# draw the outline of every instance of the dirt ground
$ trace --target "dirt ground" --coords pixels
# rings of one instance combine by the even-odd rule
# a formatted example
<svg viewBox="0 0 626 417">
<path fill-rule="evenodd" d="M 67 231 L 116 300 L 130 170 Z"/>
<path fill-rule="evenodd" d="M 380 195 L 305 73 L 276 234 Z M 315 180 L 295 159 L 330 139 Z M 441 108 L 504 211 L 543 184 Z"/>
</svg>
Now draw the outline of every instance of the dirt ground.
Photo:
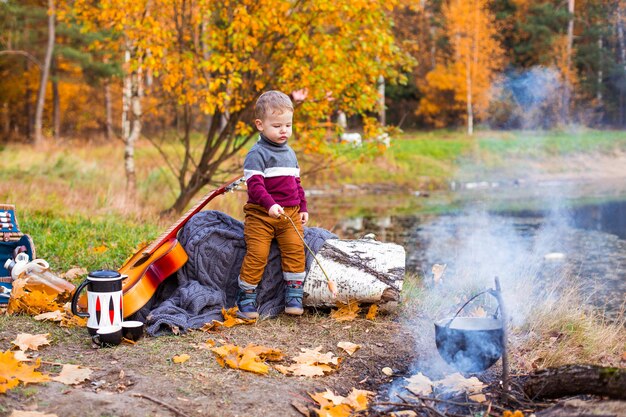
<svg viewBox="0 0 626 417">
<path fill-rule="evenodd" d="M 327 312 L 308 311 L 301 317 L 282 316 L 250 325 L 238 326 L 215 333 L 196 331 L 180 336 L 145 337 L 135 345 L 125 344 L 111 348 L 94 349 L 85 328 L 65 329 L 51 323 L 42 323 L 25 316 L 0 316 L 0 350 L 5 351 L 14 347 L 11 343 L 19 333 L 50 333 L 51 345 L 40 347 L 38 354 L 44 363 L 40 369 L 49 373 L 59 373 L 60 367 L 56 363 L 85 365 L 94 371 L 90 379 L 73 387 L 56 382 L 23 385 L 0 396 L 0 416 L 8 416 L 12 410 L 34 410 L 64 416 L 100 417 L 109 416 L 131 417 L 138 416 L 301 416 L 291 405 L 294 401 L 304 404 L 313 404 L 308 394 L 331 389 L 337 394 L 345 396 L 354 388 L 377 392 L 393 379 L 382 372 L 383 367 L 392 368 L 396 376 L 407 376 L 416 354 L 412 337 L 397 314 L 383 315 L 373 321 L 361 318 L 348 322 L 338 322 L 330 318 Z M 220 367 L 211 351 L 197 347 L 210 339 L 218 344 L 232 343 L 243 347 L 251 343 L 279 349 L 289 358 L 296 356 L 302 348 L 323 347 L 323 352 L 331 351 L 344 359 L 337 372 L 327 376 L 314 378 L 285 376 L 274 369 L 266 376 Z M 339 341 L 349 341 L 362 346 L 350 357 L 336 346 Z M 187 362 L 180 364 L 173 363 L 172 356 L 184 353 L 192 356 Z M 174 407 L 180 414 L 168 409 L 164 404 Z"/>
</svg>

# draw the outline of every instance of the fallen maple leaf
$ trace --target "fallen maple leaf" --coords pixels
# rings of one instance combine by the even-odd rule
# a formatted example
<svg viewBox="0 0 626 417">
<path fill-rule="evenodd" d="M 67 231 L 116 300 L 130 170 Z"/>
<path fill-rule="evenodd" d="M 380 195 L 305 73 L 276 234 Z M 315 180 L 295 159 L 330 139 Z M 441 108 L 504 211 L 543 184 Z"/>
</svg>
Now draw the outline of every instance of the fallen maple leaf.
<svg viewBox="0 0 626 417">
<path fill-rule="evenodd" d="M 375 392 L 353 388 L 352 390 L 346 399 L 348 405 L 350 405 L 354 411 L 363 411 L 368 408 L 369 398 L 375 395 Z"/>
<path fill-rule="evenodd" d="M 354 320 L 357 316 L 360 310 L 357 302 L 350 302 L 346 304 L 338 303 L 338 309 L 331 312 L 330 316 L 334 319 L 338 321 L 350 321 Z"/>
<path fill-rule="evenodd" d="M 375 304 L 370 305 L 370 306 L 366 315 L 366 319 L 371 320 L 375 320 L 375 319 L 377 316 L 379 308 L 379 306 Z"/>
<path fill-rule="evenodd" d="M 29 349 L 34 350 L 38 350 L 38 346 L 47 345 L 51 343 L 48 339 L 49 333 L 43 334 L 39 334 L 35 335 L 24 333 L 20 333 L 11 343 L 17 346 L 20 350 L 25 351 Z"/>
<path fill-rule="evenodd" d="M 93 370 L 78 365 L 64 364 L 62 369 L 59 375 L 51 378 L 53 380 L 68 385 L 73 385 L 78 384 L 89 378 Z"/>
<path fill-rule="evenodd" d="M 337 346 L 347 352 L 350 356 L 362 347 L 360 345 L 345 341 L 341 341 L 343 342 L 338 342 Z"/>
<path fill-rule="evenodd" d="M 34 411 L 14 410 L 13 410 L 9 417 L 59 417 L 55 414 L 51 414 L 43 412 Z"/>
<path fill-rule="evenodd" d="M 251 344 L 244 348 L 231 344 L 226 344 L 221 346 L 209 349 L 217 355 L 216 359 L 221 366 L 228 366 L 234 369 L 239 369 L 260 374 L 267 374 L 269 371 L 269 367 L 263 360 L 277 361 L 282 359 L 283 353 L 276 349 Z"/>
<path fill-rule="evenodd" d="M 81 276 L 85 275 L 89 274 L 88 273 L 87 269 L 80 267 L 70 268 L 66 273 L 60 275 L 60 277 L 65 279 L 68 280 L 73 280 Z"/>
<path fill-rule="evenodd" d="M 63 318 L 63 314 L 60 310 L 57 310 L 53 311 L 39 314 L 34 317 L 35 320 L 39 321 L 46 320 L 57 321 L 61 321 Z"/>
<path fill-rule="evenodd" d="M 182 354 L 180 355 L 175 355 L 172 359 L 173 362 L 176 363 L 183 363 L 190 359 L 190 355 L 186 354 Z"/>
<path fill-rule="evenodd" d="M 335 357 L 332 352 L 328 352 L 324 354 L 320 352 L 323 346 L 319 346 L 313 349 L 301 348 L 302 353 L 296 356 L 293 360 L 298 363 L 315 364 L 329 364 L 338 366 L 341 360 L 339 357 Z"/>
<path fill-rule="evenodd" d="M 224 318 L 224 321 L 215 320 L 209 323 L 203 325 L 200 330 L 207 332 L 217 330 L 221 327 L 229 328 L 236 325 L 245 324 L 251 324 L 255 322 L 255 319 L 245 319 L 237 315 L 238 307 L 233 307 L 227 310 L 222 308 L 222 314 Z"/>
<path fill-rule="evenodd" d="M 49 380 L 48 375 L 43 374 L 40 372 L 34 370 L 40 366 L 40 359 L 37 360 L 35 364 L 31 366 L 17 360 L 14 356 L 13 352 L 9 351 L 0 352 L 0 393 L 4 393 L 8 390 L 16 387 L 21 380 L 25 385 L 31 383 L 44 382 Z"/>
<path fill-rule="evenodd" d="M 269 366 L 262 361 L 252 350 L 245 350 L 244 350 L 238 364 L 239 369 L 260 374 L 268 374 L 269 370 Z"/>
<path fill-rule="evenodd" d="M 408 384 L 406 388 L 411 392 L 416 395 L 431 395 L 432 391 L 433 382 L 426 376 L 420 372 L 408 378 L 404 378 L 407 380 Z"/>
</svg>

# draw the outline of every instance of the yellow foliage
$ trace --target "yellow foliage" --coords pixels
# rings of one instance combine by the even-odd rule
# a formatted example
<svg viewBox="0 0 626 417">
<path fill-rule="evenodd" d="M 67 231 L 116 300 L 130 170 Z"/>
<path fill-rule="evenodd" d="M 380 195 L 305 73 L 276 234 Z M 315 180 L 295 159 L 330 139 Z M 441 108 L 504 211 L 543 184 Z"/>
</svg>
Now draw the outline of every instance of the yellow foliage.
<svg viewBox="0 0 626 417">
<path fill-rule="evenodd" d="M 251 108 L 260 92 L 270 89 L 279 89 L 287 93 L 307 89 L 307 99 L 299 106 L 295 131 L 302 132 L 339 108 L 349 115 L 374 110 L 378 97 L 376 81 L 381 75 L 390 83 L 405 80 L 404 72 L 413 61 L 395 45 L 389 11 L 397 4 L 397 0 L 308 0 L 297 2 L 286 0 L 208 0 L 188 3 L 165 0 L 141 1 L 119 0 L 75 0 L 72 5 L 72 13 L 88 31 L 110 30 L 112 36 L 93 47 L 130 52 L 130 60 L 124 69 L 126 73 L 139 69 L 156 77 L 160 89 L 180 105 L 195 104 L 204 114 L 228 113 L 233 114 Z M 235 128 L 237 135 L 250 133 L 250 126 L 239 124 Z"/>
</svg>

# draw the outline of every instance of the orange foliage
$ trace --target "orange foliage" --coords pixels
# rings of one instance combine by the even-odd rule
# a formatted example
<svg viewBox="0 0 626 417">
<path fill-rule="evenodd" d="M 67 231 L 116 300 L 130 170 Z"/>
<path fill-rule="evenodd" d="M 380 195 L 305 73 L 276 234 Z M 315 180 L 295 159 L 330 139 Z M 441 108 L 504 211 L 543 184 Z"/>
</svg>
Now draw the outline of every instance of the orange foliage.
<svg viewBox="0 0 626 417">
<path fill-rule="evenodd" d="M 452 49 L 452 55 L 440 58 L 440 62 L 427 76 L 423 88 L 424 96 L 417 111 L 436 127 L 446 125 L 450 121 L 438 119 L 441 113 L 459 117 L 468 117 L 462 113 L 470 102 L 474 108 L 474 112 L 479 115 L 486 109 L 489 99 L 489 92 L 492 82 L 504 63 L 504 51 L 497 40 L 498 30 L 487 0 L 451 0 L 442 7 L 446 30 Z"/>
</svg>

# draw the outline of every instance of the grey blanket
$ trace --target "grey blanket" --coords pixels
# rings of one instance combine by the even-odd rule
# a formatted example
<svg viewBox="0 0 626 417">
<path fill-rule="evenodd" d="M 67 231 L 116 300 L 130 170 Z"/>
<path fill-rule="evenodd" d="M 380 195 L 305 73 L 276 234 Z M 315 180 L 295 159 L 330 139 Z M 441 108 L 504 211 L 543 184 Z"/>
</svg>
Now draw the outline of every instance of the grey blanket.
<svg viewBox="0 0 626 417">
<path fill-rule="evenodd" d="M 188 262 L 180 269 L 175 277 L 171 277 L 162 283 L 152 300 L 136 313 L 134 318 L 146 322 L 147 333 L 153 336 L 170 332 L 176 329 L 184 333 L 187 329 L 199 328 L 210 321 L 223 319 L 221 312 L 222 308 L 229 308 L 235 305 L 238 287 L 237 280 L 242 262 L 246 251 L 242 223 L 219 211 L 204 211 L 193 216 L 179 232 L 178 238 L 189 257 Z M 284 311 L 284 284 L 282 274 L 280 254 L 275 241 L 271 248 L 266 268 L 261 282 L 259 286 L 257 299 L 260 317 L 273 317 Z M 318 251 L 327 239 L 338 237 L 326 230 L 319 228 L 304 228 L 304 239 L 314 252 Z M 306 268 L 308 272 L 314 260 L 307 249 Z"/>
</svg>

